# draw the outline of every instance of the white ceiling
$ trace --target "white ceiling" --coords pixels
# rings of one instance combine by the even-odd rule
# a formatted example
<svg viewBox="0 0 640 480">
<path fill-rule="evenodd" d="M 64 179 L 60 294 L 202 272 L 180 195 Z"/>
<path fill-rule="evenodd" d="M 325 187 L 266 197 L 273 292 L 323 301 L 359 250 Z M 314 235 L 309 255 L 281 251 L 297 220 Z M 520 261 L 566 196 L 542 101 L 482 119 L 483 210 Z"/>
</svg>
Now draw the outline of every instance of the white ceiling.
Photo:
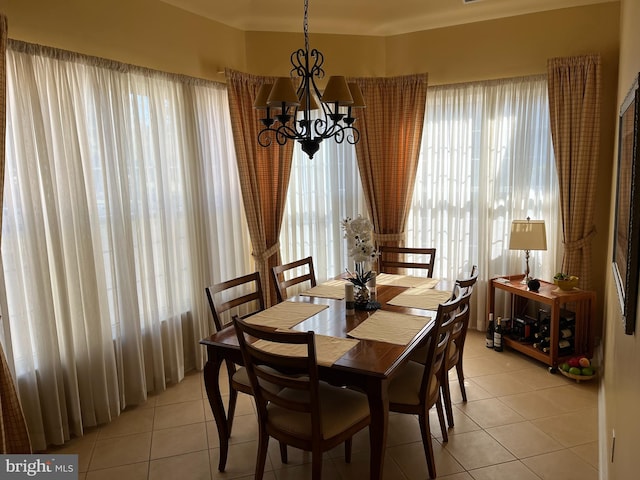
<svg viewBox="0 0 640 480">
<path fill-rule="evenodd" d="M 309 32 L 320 33 L 386 36 L 531 13 L 569 7 L 620 1 L 615 0 L 334 0 L 309 0 Z M 304 0 L 159 0 L 193 13 L 245 31 L 302 32 Z"/>
</svg>

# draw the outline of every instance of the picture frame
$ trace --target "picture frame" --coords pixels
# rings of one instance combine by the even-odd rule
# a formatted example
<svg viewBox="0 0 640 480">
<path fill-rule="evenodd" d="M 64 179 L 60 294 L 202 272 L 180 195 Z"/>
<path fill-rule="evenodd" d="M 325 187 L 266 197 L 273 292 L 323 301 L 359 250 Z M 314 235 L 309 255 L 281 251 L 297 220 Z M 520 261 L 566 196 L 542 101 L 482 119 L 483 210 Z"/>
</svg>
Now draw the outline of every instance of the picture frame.
<svg viewBox="0 0 640 480">
<path fill-rule="evenodd" d="M 625 334 L 634 335 L 638 301 L 640 249 L 640 182 L 638 178 L 640 157 L 639 125 L 640 109 L 639 73 L 620 108 L 618 142 L 618 165 L 612 264 L 614 280 L 622 313 Z"/>
</svg>

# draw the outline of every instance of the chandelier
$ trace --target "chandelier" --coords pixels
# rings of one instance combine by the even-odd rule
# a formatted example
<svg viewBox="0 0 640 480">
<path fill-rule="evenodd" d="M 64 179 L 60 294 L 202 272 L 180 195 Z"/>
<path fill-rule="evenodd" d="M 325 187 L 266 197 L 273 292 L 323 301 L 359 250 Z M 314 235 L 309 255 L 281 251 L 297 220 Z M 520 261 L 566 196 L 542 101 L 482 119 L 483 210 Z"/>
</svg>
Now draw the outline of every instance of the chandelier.
<svg viewBox="0 0 640 480">
<path fill-rule="evenodd" d="M 276 79 L 275 83 L 262 85 L 254 103 L 254 108 L 265 110 L 265 117 L 260 119 L 264 127 L 258 134 L 258 143 L 263 147 L 270 146 L 274 137 L 278 144 L 283 145 L 289 140 L 298 141 L 303 151 L 312 159 L 323 140 L 333 138 L 338 144 L 345 140 L 354 145 L 359 141 L 360 133 L 353 125 L 356 120 L 352 113 L 353 109 L 366 107 L 360 88 L 356 83 L 347 83 L 344 76 L 330 76 L 323 93 L 316 84 L 316 79 L 322 79 L 325 74 L 323 69 L 324 57 L 320 50 L 309 50 L 308 25 L 308 0 L 304 0 L 304 48 L 293 52 L 290 59 L 292 66 L 289 77 L 281 77 Z M 321 110 L 318 117 L 312 119 L 313 110 Z"/>
</svg>

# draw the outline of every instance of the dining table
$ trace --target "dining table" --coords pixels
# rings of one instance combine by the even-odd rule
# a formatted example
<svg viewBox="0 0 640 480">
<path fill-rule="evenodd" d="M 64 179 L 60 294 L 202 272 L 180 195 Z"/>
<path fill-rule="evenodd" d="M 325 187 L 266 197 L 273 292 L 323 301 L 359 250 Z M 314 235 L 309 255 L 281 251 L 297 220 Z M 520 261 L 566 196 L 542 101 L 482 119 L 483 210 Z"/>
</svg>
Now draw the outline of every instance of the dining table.
<svg viewBox="0 0 640 480">
<path fill-rule="evenodd" d="M 298 331 L 313 331 L 316 336 L 319 376 L 322 381 L 357 389 L 367 394 L 371 417 L 369 429 L 370 455 L 370 479 L 377 480 L 382 478 L 387 437 L 389 406 L 388 389 L 390 381 L 415 350 L 423 343 L 434 323 L 438 303 L 444 302 L 451 291 L 449 281 L 400 275 L 378 274 L 375 290 L 375 299 L 379 304 L 379 308 L 372 310 L 359 309 L 347 311 L 344 296 L 344 284 L 347 280 L 338 278 L 290 298 L 251 317 L 255 323 L 271 328 L 287 328 Z M 222 362 L 226 360 L 242 366 L 243 361 L 234 327 L 231 325 L 200 341 L 207 348 L 207 361 L 204 368 L 204 382 L 209 402 L 217 427 L 220 445 L 219 472 L 225 470 L 229 446 L 230 428 L 221 393 L 219 375 Z M 300 321 L 293 319 L 294 325 L 286 324 L 278 325 L 278 320 L 289 310 L 301 310 L 310 308 L 310 316 Z M 318 341 L 321 337 L 342 345 L 349 340 L 343 348 L 321 361 L 321 350 Z"/>
</svg>

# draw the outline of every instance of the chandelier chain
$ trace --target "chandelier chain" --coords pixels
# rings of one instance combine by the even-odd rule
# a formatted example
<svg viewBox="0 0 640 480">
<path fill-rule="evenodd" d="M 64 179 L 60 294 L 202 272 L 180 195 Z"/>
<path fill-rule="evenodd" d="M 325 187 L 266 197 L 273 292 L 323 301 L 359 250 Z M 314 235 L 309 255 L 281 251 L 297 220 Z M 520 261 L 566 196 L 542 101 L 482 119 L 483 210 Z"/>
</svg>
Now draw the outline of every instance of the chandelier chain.
<svg viewBox="0 0 640 480">
<path fill-rule="evenodd" d="M 308 53 L 309 49 L 308 26 L 308 0 L 304 0 L 304 13 L 303 28 L 305 45 L 305 49 Z"/>
</svg>

